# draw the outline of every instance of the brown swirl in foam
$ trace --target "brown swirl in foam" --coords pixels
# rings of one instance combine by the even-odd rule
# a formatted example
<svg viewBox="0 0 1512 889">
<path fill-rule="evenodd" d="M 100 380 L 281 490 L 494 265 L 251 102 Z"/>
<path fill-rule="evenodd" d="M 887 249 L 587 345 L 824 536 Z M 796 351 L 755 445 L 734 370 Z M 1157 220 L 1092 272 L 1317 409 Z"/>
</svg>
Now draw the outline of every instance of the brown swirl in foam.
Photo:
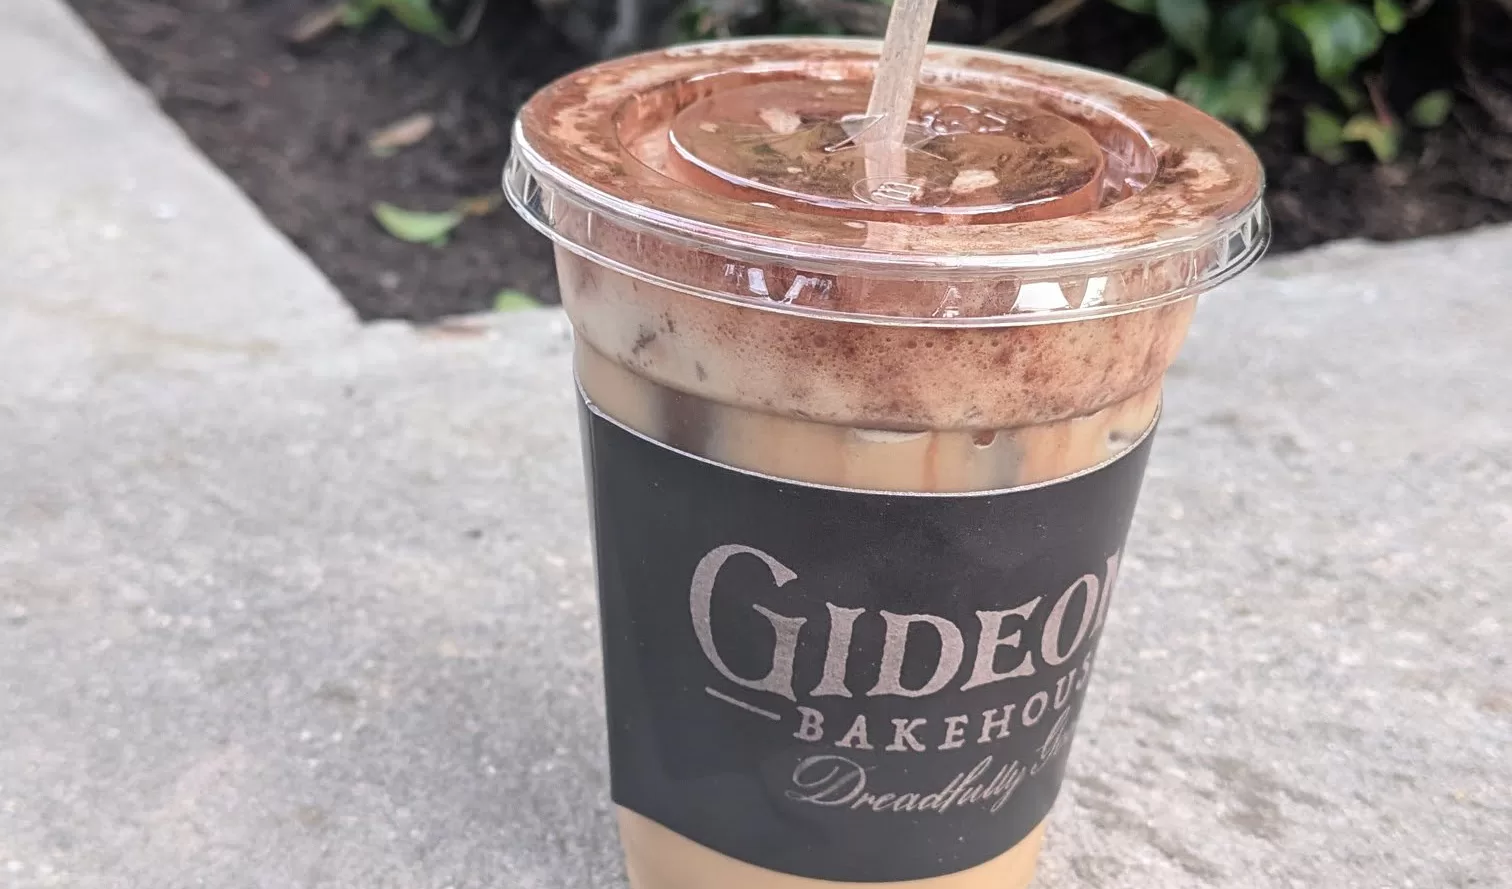
<svg viewBox="0 0 1512 889">
<path fill-rule="evenodd" d="M 850 41 L 794 40 L 730 43 L 640 56 L 596 66 L 548 87 L 523 110 L 517 138 L 532 167 L 552 189 L 551 224 L 559 237 L 648 274 L 731 294 L 729 272 L 759 272 L 788 281 L 734 282 L 734 297 L 914 318 L 936 318 L 949 286 L 966 290 L 955 314 L 995 313 L 1002 301 L 986 298 L 1009 273 L 1023 279 L 1034 268 L 1055 268 L 1068 277 L 1093 276 L 1115 250 L 1114 265 L 1182 283 L 1197 276 L 1160 268 L 1161 264 L 1204 268 L 1209 262 L 1208 241 L 1254 210 L 1260 189 L 1260 167 L 1243 140 L 1226 127 L 1170 97 L 1114 77 L 1023 57 L 946 47 L 931 48 L 925 84 L 1002 95 L 1076 123 L 1096 140 L 1108 158 L 1112 194 L 1089 212 L 1001 224 L 924 225 L 813 212 L 680 182 L 667 162 L 666 131 L 672 116 L 693 103 L 737 86 L 795 78 L 864 82 L 874 61 L 872 44 Z M 863 285 L 829 278 L 906 276 L 928 280 L 930 269 L 949 269 L 950 285 L 917 290 L 917 298 L 875 296 Z M 1112 286 L 1103 298 L 1134 302 L 1151 294 L 1144 286 Z M 654 257 L 642 257 L 648 235 L 660 240 Z"/>
<path fill-rule="evenodd" d="M 1179 350 L 1196 304 L 1191 299 L 1153 309 L 1074 323 L 997 328 L 845 324 L 819 317 L 779 314 L 737 304 L 707 300 L 638 280 L 559 248 L 558 263 L 564 301 L 578 333 L 595 350 L 638 375 L 675 390 L 764 413 L 863 428 L 903 430 L 998 429 L 1053 421 L 1093 413 L 1155 386 Z"/>
</svg>

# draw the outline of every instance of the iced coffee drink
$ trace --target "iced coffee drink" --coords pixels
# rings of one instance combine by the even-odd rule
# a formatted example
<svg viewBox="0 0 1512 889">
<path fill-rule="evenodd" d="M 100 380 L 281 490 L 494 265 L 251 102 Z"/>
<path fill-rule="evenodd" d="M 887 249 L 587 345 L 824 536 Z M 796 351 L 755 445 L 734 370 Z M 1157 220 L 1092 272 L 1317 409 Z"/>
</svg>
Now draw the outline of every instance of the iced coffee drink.
<svg viewBox="0 0 1512 889">
<path fill-rule="evenodd" d="M 1249 266 L 1266 245 L 1259 164 L 1239 136 L 1165 94 L 1110 76 L 1019 56 L 932 46 L 902 145 L 878 145 L 865 107 L 878 47 L 872 42 L 804 39 L 708 43 L 603 63 L 549 85 L 522 110 L 505 185 L 516 208 L 556 242 L 562 296 L 574 329 L 599 578 L 614 801 L 634 889 L 794 889 L 836 884 L 905 884 L 916 889 L 1020 889 L 1028 885 L 1066 762 L 1159 412 L 1161 379 L 1181 346 L 1198 296 Z"/>
</svg>

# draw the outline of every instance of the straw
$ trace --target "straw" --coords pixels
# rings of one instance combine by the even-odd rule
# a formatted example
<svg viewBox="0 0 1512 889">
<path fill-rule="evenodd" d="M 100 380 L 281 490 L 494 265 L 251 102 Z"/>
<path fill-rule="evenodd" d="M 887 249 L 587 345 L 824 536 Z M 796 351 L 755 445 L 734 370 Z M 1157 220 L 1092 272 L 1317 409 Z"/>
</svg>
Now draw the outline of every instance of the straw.
<svg viewBox="0 0 1512 889">
<path fill-rule="evenodd" d="M 872 122 L 866 140 L 868 177 L 898 178 L 906 174 L 903 145 L 935 10 L 938 0 L 894 0 L 888 22 L 867 112 L 867 119 Z"/>
</svg>

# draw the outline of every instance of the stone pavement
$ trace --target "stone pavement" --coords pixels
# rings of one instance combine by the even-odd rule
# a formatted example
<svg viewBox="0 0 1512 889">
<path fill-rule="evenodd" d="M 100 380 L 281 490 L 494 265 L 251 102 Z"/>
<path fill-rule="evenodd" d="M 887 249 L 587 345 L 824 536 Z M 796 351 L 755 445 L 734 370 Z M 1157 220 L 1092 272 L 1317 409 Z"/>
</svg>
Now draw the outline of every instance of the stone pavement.
<svg viewBox="0 0 1512 889">
<path fill-rule="evenodd" d="M 612 888 L 622 885 L 607 804 L 596 629 L 563 318 L 553 311 L 508 315 L 459 330 L 357 325 L 332 289 L 128 82 L 57 0 L 11 0 L 0 33 L 0 58 L 28 76 L 0 78 L 6 125 L 0 129 L 0 887 Z M 1210 300 L 1170 384 L 1167 410 L 1065 793 L 1054 817 L 1040 887 L 1486 887 L 1511 885 L 1512 629 L 1512 229 L 1384 248 L 1345 244 L 1271 262 Z"/>
</svg>

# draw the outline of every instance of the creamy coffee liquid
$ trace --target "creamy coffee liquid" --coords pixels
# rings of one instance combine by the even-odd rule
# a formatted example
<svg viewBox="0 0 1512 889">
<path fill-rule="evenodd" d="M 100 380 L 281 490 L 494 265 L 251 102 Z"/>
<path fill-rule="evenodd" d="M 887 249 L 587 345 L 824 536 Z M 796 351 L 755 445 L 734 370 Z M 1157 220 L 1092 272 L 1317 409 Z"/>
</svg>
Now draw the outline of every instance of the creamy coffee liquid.
<svg viewBox="0 0 1512 889">
<path fill-rule="evenodd" d="M 598 530 L 615 793 L 630 879 L 636 889 L 764 889 L 883 884 L 935 889 L 1021 889 L 1030 883 L 1101 625 L 1159 404 L 1160 380 L 1181 346 L 1199 293 L 1246 267 L 1265 246 L 1259 165 L 1237 135 L 1176 100 L 1117 78 L 1016 56 L 932 48 L 902 148 L 876 145 L 864 113 L 877 46 L 863 41 L 794 40 L 711 43 L 605 63 L 551 85 L 523 109 L 507 184 L 514 205 L 555 240 L 563 301 L 574 324 Z M 945 547 L 909 542 L 912 527 L 937 528 Z M 903 173 L 878 158 L 901 149 Z"/>
<path fill-rule="evenodd" d="M 628 875 L 633 889 L 794 889 L 838 889 L 842 887 L 868 887 L 888 884 L 835 882 L 780 874 L 725 856 L 692 842 L 644 817 L 622 808 L 618 812 L 621 837 L 626 853 Z M 1020 889 L 1031 884 L 1044 832 L 1042 825 L 1006 853 L 977 867 L 936 878 L 890 884 L 913 889 Z"/>
</svg>

